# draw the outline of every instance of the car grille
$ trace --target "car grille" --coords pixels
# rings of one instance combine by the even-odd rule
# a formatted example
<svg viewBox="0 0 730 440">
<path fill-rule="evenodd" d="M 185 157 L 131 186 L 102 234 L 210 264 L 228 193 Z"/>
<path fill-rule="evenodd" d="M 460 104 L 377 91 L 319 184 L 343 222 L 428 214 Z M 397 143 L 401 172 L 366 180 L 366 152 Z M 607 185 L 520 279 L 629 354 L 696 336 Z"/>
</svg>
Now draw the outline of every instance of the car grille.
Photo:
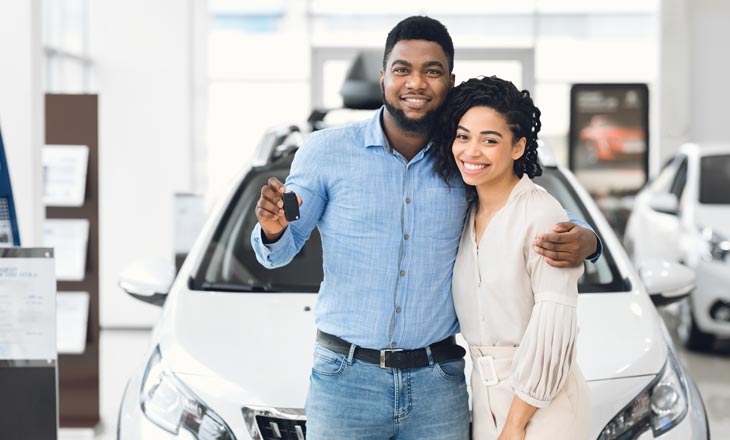
<svg viewBox="0 0 730 440">
<path fill-rule="evenodd" d="M 263 440 L 305 440 L 306 432 L 306 422 L 303 420 L 295 420 L 262 416 L 256 416 L 256 422 Z"/>
<path fill-rule="evenodd" d="M 242 409 L 243 418 L 250 435 L 253 440 L 305 440 L 306 436 L 306 417 L 303 409 L 297 408 L 282 408 L 255 406 L 244 406 Z"/>
</svg>

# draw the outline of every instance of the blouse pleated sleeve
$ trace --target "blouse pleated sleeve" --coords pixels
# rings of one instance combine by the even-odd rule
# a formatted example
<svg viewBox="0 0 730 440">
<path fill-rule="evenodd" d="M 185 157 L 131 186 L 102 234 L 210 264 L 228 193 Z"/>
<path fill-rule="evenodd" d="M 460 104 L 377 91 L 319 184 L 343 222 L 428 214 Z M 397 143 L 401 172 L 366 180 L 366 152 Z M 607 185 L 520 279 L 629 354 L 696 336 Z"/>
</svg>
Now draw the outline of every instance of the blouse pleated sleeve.
<svg viewBox="0 0 730 440">
<path fill-rule="evenodd" d="M 511 384 L 517 396 L 528 404 L 540 408 L 546 407 L 563 387 L 575 362 L 577 326 L 576 312 L 577 298 L 577 282 L 584 268 L 554 268 L 544 261 L 544 257 L 535 252 L 532 245 L 534 237 L 541 232 L 550 231 L 553 225 L 567 220 L 566 214 L 557 201 L 541 189 L 524 194 L 531 199 L 527 202 L 528 232 L 525 238 L 524 250 L 526 267 L 531 281 L 534 298 L 534 304 L 526 330 L 514 358 L 511 379 Z"/>
</svg>

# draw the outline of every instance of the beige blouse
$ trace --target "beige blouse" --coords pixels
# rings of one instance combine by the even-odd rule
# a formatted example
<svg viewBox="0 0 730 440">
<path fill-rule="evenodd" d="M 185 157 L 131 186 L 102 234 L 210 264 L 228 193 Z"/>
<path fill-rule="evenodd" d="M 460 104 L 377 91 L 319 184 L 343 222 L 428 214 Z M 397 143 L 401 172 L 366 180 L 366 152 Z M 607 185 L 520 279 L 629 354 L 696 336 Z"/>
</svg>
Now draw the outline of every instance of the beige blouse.
<svg viewBox="0 0 730 440">
<path fill-rule="evenodd" d="M 532 243 L 538 233 L 550 231 L 554 224 L 567 220 L 567 215 L 558 202 L 542 188 L 534 184 L 527 176 L 523 176 L 513 189 L 504 207 L 494 215 L 477 246 L 474 228 L 475 208 L 472 208 L 467 218 L 454 268 L 453 287 L 454 302 L 463 337 L 472 346 L 519 346 L 513 361 L 510 380 L 516 395 L 529 404 L 541 408 L 547 406 L 562 388 L 575 361 L 577 282 L 583 271 L 583 267 L 567 269 L 554 268 L 546 263 L 541 255 L 534 251 Z"/>
</svg>

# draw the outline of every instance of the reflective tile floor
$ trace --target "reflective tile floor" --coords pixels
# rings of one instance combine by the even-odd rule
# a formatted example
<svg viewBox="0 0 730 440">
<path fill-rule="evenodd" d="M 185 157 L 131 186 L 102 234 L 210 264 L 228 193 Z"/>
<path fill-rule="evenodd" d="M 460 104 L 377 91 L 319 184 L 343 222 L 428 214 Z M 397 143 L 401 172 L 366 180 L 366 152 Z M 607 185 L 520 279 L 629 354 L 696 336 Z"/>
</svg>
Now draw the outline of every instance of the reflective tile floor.
<svg viewBox="0 0 730 440">
<path fill-rule="evenodd" d="M 685 350 L 675 338 L 675 344 L 680 359 L 697 385 L 703 398 L 708 416 L 710 427 L 710 434 L 712 439 L 730 439 L 730 339 L 718 340 L 715 344 L 712 351 L 699 353 Z M 670 308 L 660 311 L 672 333 L 676 323 L 676 309 Z"/>
</svg>

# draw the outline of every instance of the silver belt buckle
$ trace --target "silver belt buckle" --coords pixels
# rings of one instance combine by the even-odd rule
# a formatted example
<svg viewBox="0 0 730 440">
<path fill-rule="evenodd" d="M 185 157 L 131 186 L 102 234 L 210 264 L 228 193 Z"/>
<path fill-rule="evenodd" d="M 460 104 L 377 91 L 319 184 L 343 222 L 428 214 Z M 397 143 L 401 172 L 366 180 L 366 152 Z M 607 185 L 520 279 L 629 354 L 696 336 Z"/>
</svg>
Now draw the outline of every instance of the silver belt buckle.
<svg viewBox="0 0 730 440">
<path fill-rule="evenodd" d="M 484 356 L 477 359 L 477 365 L 478 371 L 483 385 L 490 386 L 495 385 L 499 383 L 499 380 L 493 356 Z M 488 365 L 493 376 L 489 379 L 485 378 L 484 368 L 484 364 L 488 364 Z"/>
<path fill-rule="evenodd" d="M 385 350 L 380 350 L 380 364 L 379 364 L 381 368 L 388 368 L 390 367 L 386 367 L 385 362 L 386 361 L 385 357 L 387 352 L 396 352 L 405 351 L 402 349 L 383 349 Z"/>
</svg>

